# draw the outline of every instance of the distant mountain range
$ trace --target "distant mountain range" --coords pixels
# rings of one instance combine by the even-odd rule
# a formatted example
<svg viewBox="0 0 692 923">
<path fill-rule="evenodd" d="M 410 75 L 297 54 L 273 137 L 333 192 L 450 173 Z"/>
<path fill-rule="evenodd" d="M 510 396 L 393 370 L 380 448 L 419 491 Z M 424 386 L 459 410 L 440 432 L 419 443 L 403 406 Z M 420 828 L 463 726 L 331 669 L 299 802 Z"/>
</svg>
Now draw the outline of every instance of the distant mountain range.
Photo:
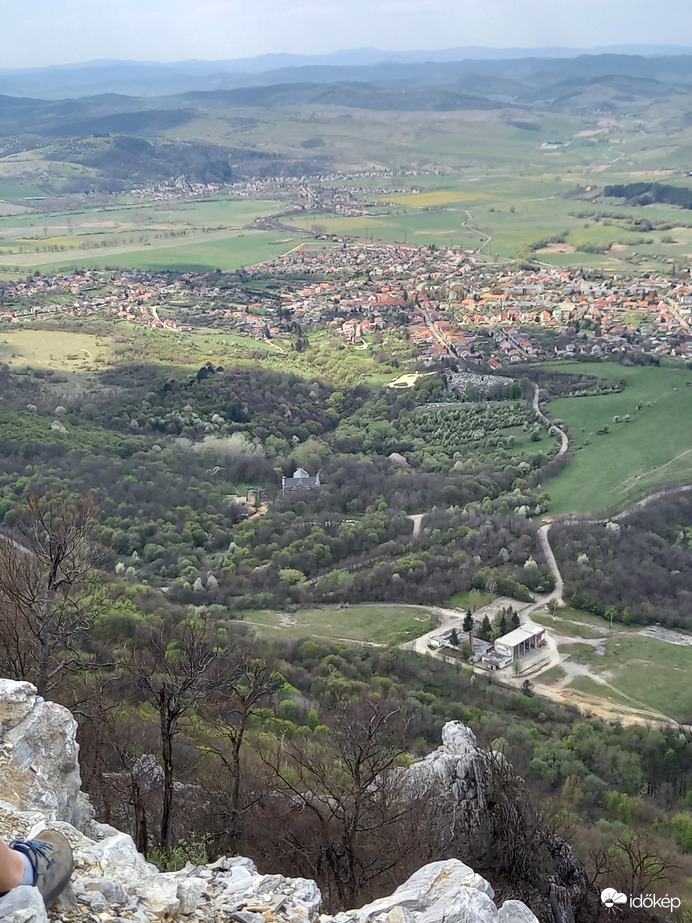
<svg viewBox="0 0 692 923">
<path fill-rule="evenodd" d="M 342 148 L 357 110 L 382 111 L 381 123 L 394 126 L 407 121 L 423 126 L 422 112 L 493 111 L 486 118 L 513 128 L 538 148 L 538 139 L 526 135 L 540 130 L 550 113 L 595 117 L 622 116 L 638 120 L 632 124 L 666 132 L 692 128 L 692 54 L 627 55 L 608 53 L 567 57 L 469 58 L 453 61 L 378 61 L 371 63 L 292 64 L 251 74 L 247 62 L 235 62 L 238 71 L 220 73 L 216 62 L 189 62 L 176 65 L 96 62 L 80 67 L 0 74 L 0 158 L 15 181 L 18 175 L 50 192 L 106 193 L 182 175 L 194 182 L 226 183 L 235 178 L 323 173 L 335 163 L 351 164 Z M 50 77 L 54 95 L 60 86 L 83 87 L 81 97 L 64 91 L 61 99 L 9 93 L 13 80 L 32 79 L 38 87 Z M 291 142 L 268 147 L 263 129 L 273 122 L 303 125 Z M 114 85 L 116 78 L 139 92 L 97 92 Z M 369 116 L 360 120 L 360 129 L 379 120 Z M 299 109 L 295 112 L 269 114 L 270 110 Z M 35 151 L 30 159 L 20 156 L 27 150 Z M 278 63 L 274 55 L 262 64 Z"/>
<path fill-rule="evenodd" d="M 0 70 L 0 94 L 41 99 L 63 99 L 114 93 L 140 97 L 173 95 L 193 91 L 203 92 L 290 83 L 329 82 L 344 80 L 400 79 L 405 69 L 411 66 L 466 64 L 467 69 L 502 62 L 529 60 L 556 61 L 577 60 L 581 57 L 633 57 L 653 62 L 655 71 L 661 59 L 692 55 L 692 47 L 641 45 L 586 49 L 560 48 L 523 48 L 493 49 L 474 46 L 436 51 L 383 51 L 372 47 L 318 55 L 271 54 L 229 61 L 188 61 L 169 63 L 121 61 L 96 61 L 80 64 L 30 69 Z"/>
<path fill-rule="evenodd" d="M 227 72 L 222 79 L 204 73 L 214 65 L 202 61 L 181 65 L 95 63 L 82 67 L 81 74 L 102 74 L 89 78 L 89 93 L 79 98 L 65 94 L 62 98 L 26 97 L 8 92 L 7 77 L 0 77 L 0 137 L 36 135 L 45 138 L 82 138 L 97 135 L 133 135 L 145 138 L 190 122 L 204 111 L 309 106 L 336 106 L 355 109 L 402 111 L 511 110 L 637 115 L 654 101 L 675 97 L 680 119 L 692 121 L 692 73 L 692 55 L 656 55 L 587 54 L 568 58 L 534 57 L 425 62 L 289 66 L 256 74 Z M 135 86 L 164 87 L 166 91 L 130 93 L 98 92 L 104 86 L 109 86 L 119 68 Z M 52 70 L 54 92 L 61 72 L 75 79 L 81 68 Z M 37 72 L 22 72 L 37 80 Z"/>
</svg>

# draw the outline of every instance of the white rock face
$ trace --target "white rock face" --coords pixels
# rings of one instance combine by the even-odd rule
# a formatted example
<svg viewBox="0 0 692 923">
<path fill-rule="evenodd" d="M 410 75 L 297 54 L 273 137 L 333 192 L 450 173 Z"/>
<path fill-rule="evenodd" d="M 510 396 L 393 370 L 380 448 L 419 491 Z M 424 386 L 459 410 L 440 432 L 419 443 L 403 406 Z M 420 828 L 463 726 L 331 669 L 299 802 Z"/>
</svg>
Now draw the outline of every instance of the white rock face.
<svg viewBox="0 0 692 923">
<path fill-rule="evenodd" d="M 75 737 L 77 725 L 69 711 L 61 706 L 46 702 L 37 695 L 35 687 L 30 684 L 0 679 L 0 798 L 21 811 L 37 810 L 52 820 L 66 821 L 76 826 L 80 825 L 82 813 L 79 800 L 81 782 L 78 760 L 78 747 Z"/>
<path fill-rule="evenodd" d="M 411 918 L 422 923 L 435 923 L 438 906 L 447 905 L 449 910 L 445 919 L 451 922 L 451 902 L 459 899 L 459 912 L 471 901 L 477 911 L 482 907 L 488 912 L 493 911 L 495 916 L 481 916 L 478 920 L 497 919 L 497 909 L 493 903 L 494 892 L 488 882 L 459 860 L 443 860 L 424 866 L 390 896 L 382 898 L 355 911 L 340 915 L 340 919 L 363 923 L 377 919 L 383 914 L 388 914 L 397 907 L 412 914 Z M 463 920 L 467 918 L 457 914 L 454 919 Z"/>
<path fill-rule="evenodd" d="M 508 900 L 501 907 L 498 917 L 499 923 L 534 923 L 536 918 L 530 910 L 523 903 L 513 900 Z"/>
<path fill-rule="evenodd" d="M 0 920 L 15 923 L 49 923 L 46 910 L 39 892 L 34 887 L 19 887 L 0 900 Z"/>
<path fill-rule="evenodd" d="M 450 804 L 462 805 L 465 810 L 483 811 L 485 807 L 485 793 L 482 781 L 487 758 L 486 752 L 479 749 L 474 733 L 459 721 L 446 723 L 442 732 L 443 745 L 426 756 L 423 760 L 399 771 L 399 783 L 419 793 L 433 795 L 445 792 Z"/>
<path fill-rule="evenodd" d="M 4 840 L 35 837 L 48 825 L 65 833 L 73 848 L 76 866 L 70 889 L 47 915 L 36 888 L 21 888 L 0 899 L 0 921 L 10 923 L 46 923 L 58 919 L 72 922 L 116 919 L 136 923 L 154 923 L 173 920 L 208 923 L 226 920 L 236 923 L 538 923 L 535 916 L 520 902 L 508 901 L 498 910 L 491 885 L 458 859 L 435 862 L 420 869 L 390 896 L 336 916 L 320 915 L 321 896 L 315 881 L 260 874 L 251 859 L 226 857 L 204 867 L 187 867 L 176 873 L 162 873 L 138 854 L 131 837 L 107 825 L 94 823 L 80 793 L 76 724 L 67 710 L 40 698 L 31 684 L 0 680 L 0 835 Z M 444 728 L 444 746 L 420 765 L 428 773 L 446 778 L 454 764 L 458 780 L 460 763 L 472 766 L 478 752 L 473 734 L 457 722 Z"/>
</svg>

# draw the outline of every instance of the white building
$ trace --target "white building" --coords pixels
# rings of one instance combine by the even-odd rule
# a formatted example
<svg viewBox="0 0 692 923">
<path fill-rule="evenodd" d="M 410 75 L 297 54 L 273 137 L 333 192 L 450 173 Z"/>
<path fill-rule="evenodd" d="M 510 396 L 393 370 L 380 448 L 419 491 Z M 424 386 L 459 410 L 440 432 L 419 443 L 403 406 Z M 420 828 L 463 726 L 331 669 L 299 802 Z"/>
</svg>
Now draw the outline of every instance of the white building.
<svg viewBox="0 0 692 923">
<path fill-rule="evenodd" d="M 527 622 L 495 641 L 494 648 L 499 655 L 514 661 L 543 647 L 545 643 L 545 628 L 531 622 Z"/>
</svg>

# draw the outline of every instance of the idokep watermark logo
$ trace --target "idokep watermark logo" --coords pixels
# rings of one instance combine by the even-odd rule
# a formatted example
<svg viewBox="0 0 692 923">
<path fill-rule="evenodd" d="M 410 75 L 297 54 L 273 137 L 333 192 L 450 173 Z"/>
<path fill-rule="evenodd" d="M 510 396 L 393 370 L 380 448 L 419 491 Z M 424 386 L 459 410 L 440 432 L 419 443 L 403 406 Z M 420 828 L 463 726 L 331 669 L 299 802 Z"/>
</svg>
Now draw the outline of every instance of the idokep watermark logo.
<svg viewBox="0 0 692 923">
<path fill-rule="evenodd" d="M 680 908 L 682 899 L 668 895 L 661 896 L 646 894 L 628 896 L 614 888 L 606 888 L 601 893 L 601 901 L 609 909 L 627 906 L 638 909 L 659 910 L 675 910 Z"/>
<path fill-rule="evenodd" d="M 601 893 L 601 900 L 604 905 L 609 908 L 619 905 L 627 904 L 628 900 L 627 896 L 624 893 L 620 892 L 613 888 L 606 888 Z"/>
</svg>

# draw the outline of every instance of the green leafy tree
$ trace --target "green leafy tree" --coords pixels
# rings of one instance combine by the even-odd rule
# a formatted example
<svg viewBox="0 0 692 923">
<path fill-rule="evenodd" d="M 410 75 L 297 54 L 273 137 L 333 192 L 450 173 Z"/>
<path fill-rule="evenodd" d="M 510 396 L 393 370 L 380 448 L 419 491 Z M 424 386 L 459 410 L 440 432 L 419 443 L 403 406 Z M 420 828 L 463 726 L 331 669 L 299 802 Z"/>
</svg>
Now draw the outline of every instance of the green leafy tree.
<svg viewBox="0 0 692 923">
<path fill-rule="evenodd" d="M 504 608 L 495 616 L 492 633 L 493 641 L 507 634 L 507 618 Z"/>
</svg>

